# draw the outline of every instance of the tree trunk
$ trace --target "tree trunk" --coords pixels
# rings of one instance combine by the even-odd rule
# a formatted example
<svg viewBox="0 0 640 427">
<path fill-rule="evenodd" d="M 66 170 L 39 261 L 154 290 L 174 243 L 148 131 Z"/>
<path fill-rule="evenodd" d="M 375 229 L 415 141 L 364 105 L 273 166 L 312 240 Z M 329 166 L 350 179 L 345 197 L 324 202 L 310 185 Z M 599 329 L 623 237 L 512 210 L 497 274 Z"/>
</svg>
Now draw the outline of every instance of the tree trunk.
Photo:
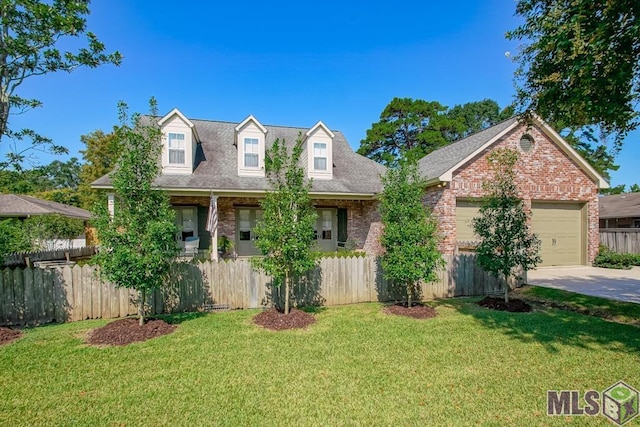
<svg viewBox="0 0 640 427">
<path fill-rule="evenodd" d="M 144 309 L 146 301 L 146 291 L 141 289 L 140 294 L 138 311 L 139 319 L 139 325 L 142 326 L 146 323 L 145 322 Z"/>
<path fill-rule="evenodd" d="M 407 291 L 407 308 L 411 308 L 412 300 L 412 285 L 411 283 L 407 283 L 406 287 Z"/>
<path fill-rule="evenodd" d="M 509 302 L 509 289 L 510 291 L 508 280 L 508 276 L 506 275 L 504 275 L 504 279 L 505 293 L 504 295 L 505 299 L 505 303 L 508 304 Z"/>
<path fill-rule="evenodd" d="M 290 278 L 288 270 L 286 273 L 285 280 L 285 301 L 284 312 L 285 314 L 289 314 L 290 308 L 289 309 L 290 300 L 289 302 L 290 288 Z"/>
</svg>

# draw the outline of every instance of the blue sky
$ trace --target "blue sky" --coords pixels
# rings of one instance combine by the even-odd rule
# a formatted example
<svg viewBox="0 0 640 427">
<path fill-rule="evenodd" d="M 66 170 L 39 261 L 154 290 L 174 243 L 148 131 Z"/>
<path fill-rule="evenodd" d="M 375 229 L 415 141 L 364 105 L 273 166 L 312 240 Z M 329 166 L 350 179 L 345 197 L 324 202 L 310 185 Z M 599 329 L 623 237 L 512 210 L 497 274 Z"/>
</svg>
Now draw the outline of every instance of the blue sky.
<svg viewBox="0 0 640 427">
<path fill-rule="evenodd" d="M 519 20 L 513 16 L 516 2 L 502 0 L 442 2 L 408 1 L 376 4 L 368 1 L 282 2 L 221 2 L 122 0 L 92 2 L 88 26 L 111 50 L 118 50 L 125 56 L 121 67 L 108 66 L 34 78 L 24 83 L 20 94 L 24 97 L 36 97 L 45 103 L 42 108 L 11 118 L 12 127 L 29 126 L 69 148 L 71 156 L 80 156 L 78 151 L 84 148 L 79 136 L 100 129 L 108 131 L 117 123 L 117 101 L 125 100 L 132 111 L 147 112 L 148 97 L 156 96 L 161 115 L 176 107 L 191 118 L 240 122 L 251 113 L 264 124 L 309 127 L 322 119 L 330 128 L 341 130 L 356 150 L 367 130 L 393 97 L 407 97 L 438 101 L 447 106 L 490 98 L 505 106 L 512 101 L 514 64 L 505 56 L 505 52 L 517 52 L 517 43 L 505 40 L 503 33 L 518 26 Z M 636 136 L 628 139 L 618 159 L 620 170 L 613 173 L 612 185 L 640 182 L 640 177 L 633 170 L 632 162 L 640 158 L 640 146 Z M 41 155 L 40 163 L 48 163 L 53 158 Z"/>
</svg>

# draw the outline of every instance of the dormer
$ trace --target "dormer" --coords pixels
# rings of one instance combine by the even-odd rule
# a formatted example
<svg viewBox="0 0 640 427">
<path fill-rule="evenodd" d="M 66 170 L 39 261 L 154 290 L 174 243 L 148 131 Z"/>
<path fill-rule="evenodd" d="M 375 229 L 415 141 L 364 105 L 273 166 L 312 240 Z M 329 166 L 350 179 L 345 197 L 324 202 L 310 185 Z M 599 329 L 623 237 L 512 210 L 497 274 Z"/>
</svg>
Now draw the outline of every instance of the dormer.
<svg viewBox="0 0 640 427">
<path fill-rule="evenodd" d="M 333 151 L 333 141 L 335 134 L 321 121 L 307 131 L 305 135 L 306 142 L 307 162 L 307 170 L 309 178 L 320 179 L 332 179 L 333 175 L 333 161 L 332 157 Z"/>
<path fill-rule="evenodd" d="M 236 141 L 238 156 L 238 176 L 248 176 L 265 177 L 264 159 L 265 155 L 265 146 L 267 130 L 256 118 L 250 115 L 235 128 Z"/>
<path fill-rule="evenodd" d="M 162 132 L 162 174 L 192 174 L 195 162 L 196 149 L 199 139 L 196 130 L 195 125 L 189 120 L 177 109 L 174 109 L 157 122 Z"/>
</svg>

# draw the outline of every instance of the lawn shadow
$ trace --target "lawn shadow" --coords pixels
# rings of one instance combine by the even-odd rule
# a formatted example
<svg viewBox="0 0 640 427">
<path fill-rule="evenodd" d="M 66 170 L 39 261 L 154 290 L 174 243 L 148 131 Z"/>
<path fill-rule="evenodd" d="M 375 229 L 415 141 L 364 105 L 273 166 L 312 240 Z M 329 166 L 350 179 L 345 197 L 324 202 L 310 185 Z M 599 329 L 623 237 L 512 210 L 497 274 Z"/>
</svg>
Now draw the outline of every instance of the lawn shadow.
<svg viewBox="0 0 640 427">
<path fill-rule="evenodd" d="M 181 323 L 197 319 L 205 316 L 208 314 L 205 312 L 184 312 L 182 313 L 163 314 L 155 316 L 155 317 L 164 321 L 170 324 L 181 324 Z"/>
<path fill-rule="evenodd" d="M 536 305 L 531 313 L 513 313 L 487 309 L 476 305 L 477 298 L 465 298 L 445 300 L 438 304 L 452 307 L 462 314 L 473 317 L 478 323 L 489 329 L 499 331 L 509 338 L 526 343 L 537 342 L 543 345 L 549 353 L 558 353 L 560 346 L 573 346 L 586 349 L 590 349 L 596 346 L 602 346 L 608 349 L 619 351 L 621 347 L 630 352 L 640 352 L 640 329 L 634 326 L 618 324 L 600 319 L 563 310 L 545 307 Z"/>
</svg>

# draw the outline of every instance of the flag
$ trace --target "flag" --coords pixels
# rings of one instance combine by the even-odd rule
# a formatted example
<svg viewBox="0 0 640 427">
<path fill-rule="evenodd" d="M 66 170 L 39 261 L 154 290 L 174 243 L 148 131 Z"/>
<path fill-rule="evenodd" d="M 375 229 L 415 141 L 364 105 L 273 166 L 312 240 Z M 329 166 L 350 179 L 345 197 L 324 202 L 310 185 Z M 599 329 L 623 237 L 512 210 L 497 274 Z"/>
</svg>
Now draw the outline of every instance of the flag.
<svg viewBox="0 0 640 427">
<path fill-rule="evenodd" d="M 212 195 L 210 199 L 210 203 L 207 220 L 206 229 L 210 233 L 214 232 L 217 228 L 218 222 L 217 201 L 217 197 Z"/>
</svg>

